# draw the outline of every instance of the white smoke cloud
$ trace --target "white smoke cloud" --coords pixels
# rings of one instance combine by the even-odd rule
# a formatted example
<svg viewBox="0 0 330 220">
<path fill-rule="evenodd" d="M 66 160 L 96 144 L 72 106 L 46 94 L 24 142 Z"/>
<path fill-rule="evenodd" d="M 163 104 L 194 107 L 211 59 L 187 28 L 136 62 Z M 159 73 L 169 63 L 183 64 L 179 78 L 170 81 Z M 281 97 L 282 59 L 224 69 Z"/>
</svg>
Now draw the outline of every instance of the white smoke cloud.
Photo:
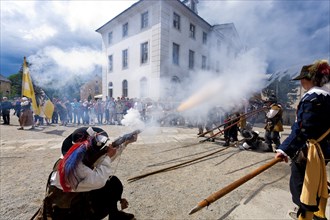
<svg viewBox="0 0 330 220">
<path fill-rule="evenodd" d="M 206 19 L 209 23 L 213 24 L 234 23 L 244 44 L 248 47 L 257 47 L 264 52 L 268 65 L 269 63 L 268 72 L 270 73 L 291 68 L 296 65 L 304 65 L 312 63 L 316 60 L 321 59 L 329 59 L 330 29 L 329 19 L 330 15 L 330 5 L 328 1 L 306 1 L 302 0 L 292 1 L 264 1 L 253 0 L 249 1 L 200 1 L 199 8 L 199 15 Z"/>
<path fill-rule="evenodd" d="M 144 122 L 141 119 L 141 117 L 139 111 L 135 109 L 132 108 L 128 110 L 126 115 L 124 115 L 122 120 L 121 121 L 122 125 L 135 129 L 144 130 L 145 126 Z"/>
<path fill-rule="evenodd" d="M 100 66 L 104 64 L 106 60 L 105 56 L 99 51 L 86 47 L 72 48 L 65 50 L 55 47 L 47 47 L 37 52 L 35 55 L 33 55 L 28 57 L 27 60 L 31 65 L 30 69 L 31 75 L 35 80 L 36 84 L 40 86 L 46 85 L 49 87 L 58 88 L 65 85 L 76 77 L 84 77 L 88 76 L 90 77 L 101 74 Z"/>
<path fill-rule="evenodd" d="M 241 108 L 252 95 L 261 91 L 265 86 L 267 77 L 265 73 L 268 66 L 263 54 L 256 48 L 241 53 L 235 58 L 228 60 L 221 74 L 216 77 L 213 75 L 208 74 L 204 72 L 200 73 L 200 76 L 193 79 L 191 85 L 190 91 L 195 91 L 185 100 L 181 104 L 178 109 L 183 114 L 205 116 L 211 107 L 220 107 L 225 111 L 232 111 L 230 110 Z M 201 87 L 201 78 L 205 82 Z"/>
</svg>

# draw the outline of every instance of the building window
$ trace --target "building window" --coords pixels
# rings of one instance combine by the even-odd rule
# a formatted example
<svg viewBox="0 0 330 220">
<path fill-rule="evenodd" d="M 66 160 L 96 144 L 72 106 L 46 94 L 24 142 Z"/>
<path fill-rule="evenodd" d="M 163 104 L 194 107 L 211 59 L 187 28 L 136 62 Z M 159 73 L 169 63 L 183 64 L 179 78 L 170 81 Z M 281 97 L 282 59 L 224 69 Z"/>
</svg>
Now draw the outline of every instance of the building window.
<svg viewBox="0 0 330 220">
<path fill-rule="evenodd" d="M 128 67 L 128 50 L 126 49 L 122 51 L 122 67 L 123 69 Z"/>
<path fill-rule="evenodd" d="M 99 89 L 98 85 L 95 85 L 94 90 L 97 95 L 99 93 Z"/>
<path fill-rule="evenodd" d="M 145 98 L 147 97 L 147 93 L 148 83 L 146 78 L 144 76 L 140 81 L 140 98 Z"/>
<path fill-rule="evenodd" d="M 190 25 L 190 30 L 189 28 L 190 32 L 190 37 L 195 39 L 195 30 L 196 32 L 195 28 L 196 30 L 195 25 L 191 24 Z"/>
<path fill-rule="evenodd" d="M 113 84 L 114 83 L 110 82 L 108 84 L 108 95 L 109 97 L 113 97 Z"/>
<path fill-rule="evenodd" d="M 193 69 L 194 67 L 194 60 L 195 52 L 191 50 L 189 50 L 189 69 Z"/>
<path fill-rule="evenodd" d="M 207 33 L 205 32 L 203 32 L 203 44 L 207 44 Z"/>
<path fill-rule="evenodd" d="M 109 32 L 108 35 L 108 43 L 109 45 L 112 44 L 112 40 L 113 36 L 112 32 Z"/>
<path fill-rule="evenodd" d="M 122 85 L 122 97 L 128 97 L 128 84 L 127 80 L 123 80 Z"/>
<path fill-rule="evenodd" d="M 109 55 L 111 56 L 108 56 L 108 72 L 112 72 L 113 70 L 113 55 Z"/>
<path fill-rule="evenodd" d="M 141 63 L 144 64 L 142 63 L 147 63 L 148 59 L 148 42 L 144 42 L 146 43 L 142 43 L 141 46 Z"/>
<path fill-rule="evenodd" d="M 178 14 L 174 13 L 173 14 L 173 27 L 179 30 L 180 30 L 180 16 Z"/>
<path fill-rule="evenodd" d="M 142 13 L 141 16 L 141 29 L 148 27 L 148 12 L 144 12 L 146 13 Z"/>
<path fill-rule="evenodd" d="M 206 56 L 202 56 L 202 69 L 205 70 L 206 68 L 207 57 Z"/>
<path fill-rule="evenodd" d="M 122 28 L 122 36 L 125 37 L 128 35 L 128 23 L 125 23 Z"/>
<path fill-rule="evenodd" d="M 179 65 L 179 52 L 180 46 L 178 44 L 174 43 L 173 44 L 173 52 L 172 56 L 173 64 Z"/>
</svg>

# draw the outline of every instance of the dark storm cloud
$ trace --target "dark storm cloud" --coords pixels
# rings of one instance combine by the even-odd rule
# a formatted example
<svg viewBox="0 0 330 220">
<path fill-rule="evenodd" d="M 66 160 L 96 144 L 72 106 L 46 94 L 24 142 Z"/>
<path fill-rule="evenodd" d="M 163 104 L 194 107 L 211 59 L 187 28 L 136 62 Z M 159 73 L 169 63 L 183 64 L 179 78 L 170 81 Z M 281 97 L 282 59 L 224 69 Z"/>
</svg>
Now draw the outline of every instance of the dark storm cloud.
<svg viewBox="0 0 330 220">
<path fill-rule="evenodd" d="M 135 1 L 112 1 L 108 2 L 104 1 L 97 2 L 93 1 L 1 1 L 1 66 L 0 74 L 7 76 L 18 72 L 21 67 L 24 56 L 28 57 L 34 55 L 48 47 L 57 47 L 64 51 L 76 48 L 81 48 L 101 51 L 101 36 L 95 30 L 123 10 L 131 5 Z"/>
<path fill-rule="evenodd" d="M 249 48 L 258 48 L 264 55 L 267 62 L 269 72 L 293 66 L 312 62 L 317 59 L 329 59 L 330 38 L 329 33 L 330 2 L 326 0 L 308 0 L 286 1 L 282 0 L 264 1 L 207 1 L 199 0 L 199 15 L 211 24 L 234 23 L 243 43 Z M 6 76 L 17 72 L 20 68 L 24 56 L 28 57 L 34 55 L 50 46 L 59 48 L 66 51 L 76 47 L 92 48 L 90 49 L 101 51 L 101 36 L 95 30 L 137 1 L 0 1 L 1 7 L 1 68 L 0 73 Z"/>
</svg>

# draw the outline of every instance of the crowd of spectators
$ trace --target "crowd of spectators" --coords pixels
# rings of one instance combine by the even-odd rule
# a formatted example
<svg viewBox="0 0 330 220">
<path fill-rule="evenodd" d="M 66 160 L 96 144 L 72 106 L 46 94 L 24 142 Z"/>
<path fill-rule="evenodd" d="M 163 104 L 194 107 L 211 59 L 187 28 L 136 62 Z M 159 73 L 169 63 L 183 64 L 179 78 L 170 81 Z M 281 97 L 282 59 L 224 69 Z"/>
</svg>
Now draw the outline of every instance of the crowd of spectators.
<svg viewBox="0 0 330 220">
<path fill-rule="evenodd" d="M 46 118 L 42 115 L 38 115 L 34 114 L 34 126 L 47 125 L 73 126 L 104 125 L 121 125 L 121 122 L 128 110 L 132 108 L 137 110 L 140 114 L 140 118 L 143 122 L 163 126 L 177 126 L 196 127 L 201 123 L 203 123 L 206 119 L 205 117 L 201 117 L 201 115 L 188 117 L 177 111 L 177 107 L 181 103 L 177 102 L 167 101 L 154 101 L 148 98 L 143 99 L 122 97 L 112 98 L 114 97 L 108 97 L 104 100 L 101 99 L 81 100 L 74 98 L 71 100 L 66 97 L 61 98 L 53 98 L 52 101 L 54 105 L 54 111 L 51 118 Z M 19 117 L 21 105 L 20 100 L 22 99 L 17 97 L 11 104 L 11 108 L 14 109 L 14 114 Z M 224 112 L 220 106 L 216 110 L 217 117 L 215 120 L 215 124 L 221 124 L 224 120 Z M 250 111 L 261 106 L 255 106 L 250 103 L 250 107 L 244 111 Z M 251 122 L 255 119 L 251 118 Z"/>
</svg>

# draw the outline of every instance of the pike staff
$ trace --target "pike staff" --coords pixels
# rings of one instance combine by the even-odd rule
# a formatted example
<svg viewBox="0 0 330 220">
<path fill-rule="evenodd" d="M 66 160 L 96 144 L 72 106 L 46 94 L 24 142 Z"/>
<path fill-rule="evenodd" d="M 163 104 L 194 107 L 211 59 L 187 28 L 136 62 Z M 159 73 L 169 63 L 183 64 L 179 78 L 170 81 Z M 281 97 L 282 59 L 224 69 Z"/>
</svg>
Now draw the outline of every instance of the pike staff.
<svg viewBox="0 0 330 220">
<path fill-rule="evenodd" d="M 200 142 L 204 142 L 220 134 L 224 134 L 222 133 L 227 130 L 240 122 L 241 121 L 238 121 L 228 126 L 222 130 L 221 130 L 218 132 L 205 139 L 200 141 Z M 223 124 L 224 125 L 225 125 L 235 120 L 236 120 L 241 117 L 244 116 L 247 118 L 252 116 L 262 111 L 268 107 L 264 107 L 259 109 L 257 110 L 259 111 L 254 111 L 249 113 L 251 114 L 247 114 L 240 116 L 239 116 Z"/>
<path fill-rule="evenodd" d="M 218 134 L 222 132 L 220 129 L 220 127 L 221 127 L 229 123 L 246 116 L 247 117 L 249 117 L 261 112 L 268 108 L 269 107 L 264 107 L 257 109 L 246 113 L 239 116 L 228 121 L 223 123 L 216 127 L 204 132 L 204 133 L 198 135 L 198 137 L 201 137 L 208 133 L 217 129 L 218 129 L 221 131 Z"/>
<path fill-rule="evenodd" d="M 230 184 L 214 193 L 209 196 L 205 199 L 198 203 L 189 213 L 189 215 L 190 215 L 200 210 L 206 206 L 208 206 L 212 203 L 219 199 L 238 187 L 256 176 L 274 165 L 279 162 L 283 160 L 283 158 L 275 158 L 266 164 L 260 167 L 248 174 Z"/>
<path fill-rule="evenodd" d="M 145 177 L 162 172 L 163 172 L 175 169 L 180 167 L 180 166 L 188 164 L 193 162 L 210 156 L 220 152 L 229 148 L 229 146 L 211 153 L 194 159 L 181 163 L 171 166 L 154 171 L 137 176 L 130 178 L 127 181 L 131 182 L 136 181 Z"/>
</svg>

